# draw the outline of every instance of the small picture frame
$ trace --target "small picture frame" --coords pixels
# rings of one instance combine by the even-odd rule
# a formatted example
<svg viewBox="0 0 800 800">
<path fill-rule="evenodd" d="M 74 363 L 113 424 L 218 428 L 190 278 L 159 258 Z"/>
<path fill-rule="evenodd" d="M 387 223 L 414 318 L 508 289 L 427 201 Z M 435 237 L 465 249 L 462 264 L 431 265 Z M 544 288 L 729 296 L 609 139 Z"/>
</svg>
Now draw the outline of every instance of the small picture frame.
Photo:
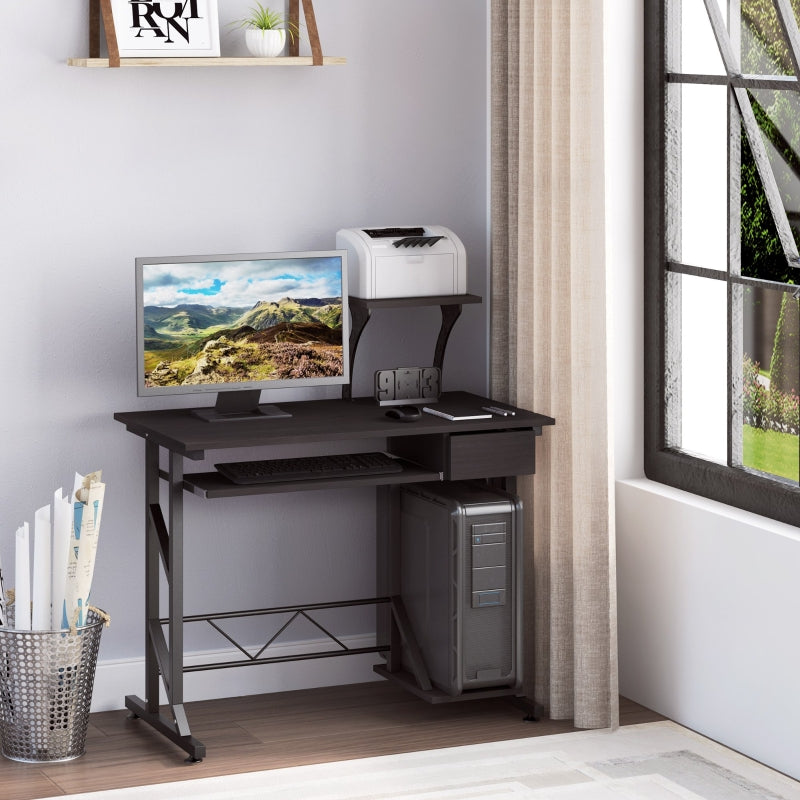
<svg viewBox="0 0 800 800">
<path fill-rule="evenodd" d="M 148 57 L 220 57 L 218 8 L 216 0 L 111 0 L 115 30 L 120 58 Z"/>
</svg>

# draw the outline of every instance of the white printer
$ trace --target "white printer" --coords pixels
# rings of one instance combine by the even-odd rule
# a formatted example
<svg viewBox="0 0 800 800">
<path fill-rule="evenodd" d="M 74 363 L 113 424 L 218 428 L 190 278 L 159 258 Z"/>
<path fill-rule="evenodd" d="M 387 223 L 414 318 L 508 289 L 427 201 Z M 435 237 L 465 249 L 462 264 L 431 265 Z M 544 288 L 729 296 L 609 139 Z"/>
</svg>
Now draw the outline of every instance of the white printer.
<svg viewBox="0 0 800 800">
<path fill-rule="evenodd" d="M 415 227 L 350 228 L 337 231 L 336 248 L 348 250 L 348 294 L 367 299 L 465 294 L 466 290 L 466 254 L 462 243 L 452 231 L 442 226 L 419 226 Z"/>
</svg>

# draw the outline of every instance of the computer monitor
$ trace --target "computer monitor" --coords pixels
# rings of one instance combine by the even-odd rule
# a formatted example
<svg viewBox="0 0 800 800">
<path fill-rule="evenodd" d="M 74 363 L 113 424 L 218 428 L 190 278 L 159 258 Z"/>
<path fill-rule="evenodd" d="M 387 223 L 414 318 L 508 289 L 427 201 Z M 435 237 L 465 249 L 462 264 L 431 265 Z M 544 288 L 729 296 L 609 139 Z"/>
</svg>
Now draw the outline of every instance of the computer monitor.
<svg viewBox="0 0 800 800">
<path fill-rule="evenodd" d="M 279 406 L 259 403 L 262 389 L 316 387 L 347 384 L 350 379 L 348 310 L 342 299 L 347 297 L 346 250 L 136 258 L 138 396 L 216 392 L 216 406 L 192 411 L 210 422 L 288 416 Z"/>
</svg>

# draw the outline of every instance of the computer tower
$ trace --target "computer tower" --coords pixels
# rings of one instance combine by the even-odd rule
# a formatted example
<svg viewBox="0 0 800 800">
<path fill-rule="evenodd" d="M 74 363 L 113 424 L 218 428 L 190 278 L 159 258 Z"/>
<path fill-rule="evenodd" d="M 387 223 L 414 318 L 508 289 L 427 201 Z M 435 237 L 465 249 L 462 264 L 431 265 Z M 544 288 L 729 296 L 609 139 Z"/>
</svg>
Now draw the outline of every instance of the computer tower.
<svg viewBox="0 0 800 800">
<path fill-rule="evenodd" d="M 522 623 L 522 504 L 514 495 L 478 483 L 444 482 L 404 486 L 400 494 L 400 592 L 411 626 L 433 685 L 451 696 L 489 687 L 522 687 L 521 627 Z M 408 651 L 403 651 L 404 668 L 410 669 Z"/>
</svg>

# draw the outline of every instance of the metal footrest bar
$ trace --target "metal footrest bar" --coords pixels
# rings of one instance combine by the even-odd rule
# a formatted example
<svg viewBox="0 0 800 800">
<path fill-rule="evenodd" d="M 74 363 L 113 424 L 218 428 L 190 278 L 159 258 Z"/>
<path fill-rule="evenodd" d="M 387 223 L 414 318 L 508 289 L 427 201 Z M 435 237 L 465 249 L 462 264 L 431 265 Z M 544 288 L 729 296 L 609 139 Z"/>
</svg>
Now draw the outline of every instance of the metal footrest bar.
<svg viewBox="0 0 800 800">
<path fill-rule="evenodd" d="M 335 635 L 331 633 L 323 626 L 320 623 L 304 612 L 299 612 L 302 616 L 310 622 L 322 632 L 330 639 L 340 646 L 346 652 L 349 648 L 342 642 Z"/>
<path fill-rule="evenodd" d="M 351 648 L 308 613 L 321 610 L 396 603 L 397 598 L 378 597 L 352 600 L 228 612 L 188 615 L 182 618 L 184 624 L 202 622 L 206 623 L 244 655 L 245 659 L 212 662 L 182 667 L 184 673 L 262 664 L 326 658 L 336 656 L 388 652 L 390 645 L 378 645 L 367 647 Z M 328 640 L 336 644 L 339 649 L 280 656 L 267 656 L 263 655 L 282 633 L 299 618 L 305 619 L 322 632 Z M 291 614 L 289 619 L 281 626 L 255 654 L 218 624 L 218 621 L 281 614 Z M 165 679 L 164 670 L 166 645 L 161 627 L 169 624 L 169 618 L 161 618 L 156 625 L 151 626 L 150 637 L 155 647 L 162 679 Z"/>
<path fill-rule="evenodd" d="M 374 605 L 390 603 L 391 597 L 376 597 L 334 602 L 329 602 L 265 608 L 260 609 L 209 613 L 193 615 L 185 615 L 183 619 L 184 623 L 222 619 L 232 619 L 281 613 L 288 613 L 298 611 L 308 611 L 359 606 L 364 605 Z M 162 624 L 168 623 L 169 619 L 165 617 L 160 620 Z"/>
<path fill-rule="evenodd" d="M 314 611 L 391 603 L 389 596 L 345 601 L 182 616 L 181 623 L 206 622 L 247 658 L 187 666 L 181 663 L 175 674 L 176 681 L 185 673 L 254 665 L 386 652 L 390 650 L 390 645 L 349 648 L 308 613 Z M 182 702 L 182 691 L 174 698 L 171 684 L 169 666 L 177 667 L 173 659 L 178 658 L 182 661 L 182 653 L 172 653 L 162 627 L 170 625 L 170 617 L 149 620 L 147 633 L 157 672 L 169 697 L 173 720 L 166 718 L 156 706 L 157 699 L 148 703 L 133 695 L 126 696 L 125 704 L 133 716 L 140 718 L 187 753 L 190 761 L 201 761 L 205 755 L 205 745 L 190 734 L 189 724 Z M 302 617 L 311 623 L 340 649 L 266 657 L 262 655 L 278 636 L 296 620 Z M 281 613 L 290 614 L 291 618 L 253 655 L 232 636 L 218 625 L 218 621 L 264 616 Z M 158 527 L 160 514 L 151 510 L 151 521 Z M 162 546 L 162 556 L 167 555 Z"/>
<path fill-rule="evenodd" d="M 337 650 L 305 653 L 296 655 L 279 656 L 262 658 L 252 658 L 245 660 L 216 662 L 205 664 L 183 666 L 183 673 L 247 666 L 258 664 L 280 663 L 294 661 L 320 659 L 333 657 L 385 652 L 390 649 L 388 645 L 377 645 L 373 647 L 353 648 L 342 650 Z"/>
<path fill-rule="evenodd" d="M 253 658 L 258 659 L 267 648 L 276 641 L 279 636 L 293 623 L 302 612 L 298 611 L 293 613 L 290 619 L 285 622 L 279 629 L 264 645 Z M 210 620 L 208 624 L 213 624 Z"/>
</svg>

